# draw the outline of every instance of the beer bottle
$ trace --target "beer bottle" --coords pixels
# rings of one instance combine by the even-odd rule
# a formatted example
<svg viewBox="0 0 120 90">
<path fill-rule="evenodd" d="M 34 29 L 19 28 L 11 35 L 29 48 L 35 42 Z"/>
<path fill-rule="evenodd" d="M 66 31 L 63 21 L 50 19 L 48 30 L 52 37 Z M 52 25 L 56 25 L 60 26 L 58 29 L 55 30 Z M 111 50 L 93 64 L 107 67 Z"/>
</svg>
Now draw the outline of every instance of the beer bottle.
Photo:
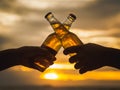
<svg viewBox="0 0 120 90">
<path fill-rule="evenodd" d="M 58 51 L 59 51 L 62 46 L 60 38 L 59 39 L 58 35 L 55 34 L 57 33 L 53 33 L 49 35 L 45 40 L 41 46 L 43 48 L 47 49 L 51 54 L 56 55 Z M 48 66 L 49 68 L 50 63 L 49 65 L 49 60 L 45 60 L 44 58 L 43 62 L 36 61 L 38 60 L 36 58 L 35 64 L 37 65 L 36 68 L 37 68 L 41 71 L 44 71 Z M 73 16 L 76 17 L 74 15 L 70 14 L 67 18 L 63 23 L 63 24 L 67 31 L 68 30 L 69 30 L 73 22 L 69 21 L 71 20 Z M 74 21 L 76 19 L 75 17 Z M 42 65 L 43 64 L 45 65 Z"/>
<path fill-rule="evenodd" d="M 41 47 L 48 50 L 49 52 L 55 56 L 60 49 L 62 45 L 61 46 L 61 41 L 59 40 L 57 35 L 54 33 L 53 33 L 49 35 L 42 44 Z M 49 60 L 42 58 L 44 59 L 39 62 L 39 58 L 36 58 L 34 61 L 34 62 L 36 65 L 34 66 L 42 72 L 50 66 L 50 64 Z"/>
<path fill-rule="evenodd" d="M 77 18 L 72 14 L 70 14 L 70 16 L 67 21 L 66 25 L 61 24 L 54 16 L 50 11 L 45 17 L 48 21 L 52 27 L 59 38 L 62 44 L 63 48 L 69 48 L 67 47 L 82 45 L 83 44 L 81 40 L 73 33 L 67 30 L 71 25 L 69 25 L 73 22 L 75 22 L 73 21 Z"/>
</svg>

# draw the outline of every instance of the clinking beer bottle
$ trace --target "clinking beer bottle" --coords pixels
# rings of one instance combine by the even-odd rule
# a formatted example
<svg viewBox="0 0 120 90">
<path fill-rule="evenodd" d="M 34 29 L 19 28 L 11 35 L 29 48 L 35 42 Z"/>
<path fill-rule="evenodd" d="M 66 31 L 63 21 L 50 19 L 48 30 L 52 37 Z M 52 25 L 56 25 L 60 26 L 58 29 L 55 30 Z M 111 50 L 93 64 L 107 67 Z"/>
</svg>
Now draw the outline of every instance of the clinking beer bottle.
<svg viewBox="0 0 120 90">
<path fill-rule="evenodd" d="M 56 55 L 58 51 L 59 51 L 62 46 L 61 41 L 57 34 L 55 33 L 53 33 L 49 35 L 45 40 L 41 46 L 43 48 L 47 49 L 51 54 Z M 70 14 L 67 18 L 63 23 L 63 24 L 67 31 L 68 30 L 69 30 L 72 24 L 76 18 L 73 14 Z M 36 68 L 37 68 L 41 71 L 43 71 L 47 68 L 48 68 L 50 64 L 49 65 L 49 60 L 45 60 L 45 58 L 42 63 L 40 63 L 40 62 L 36 60 L 35 64 L 37 65 Z M 44 64 L 43 66 L 42 64 L 43 62 Z M 71 20 L 72 19 L 74 20 Z"/>
<path fill-rule="evenodd" d="M 71 27 L 68 25 L 73 22 L 74 22 L 74 21 L 76 17 L 72 14 L 71 13 L 71 17 L 67 19 L 70 21 L 66 24 L 66 26 L 60 23 L 54 16 L 51 12 L 49 13 L 44 17 L 48 20 L 48 21 L 52 27 L 59 38 L 62 44 L 63 48 L 69 48 L 67 47 L 82 45 L 83 44 L 81 40 L 73 33 L 68 31 L 67 28 Z"/>
</svg>

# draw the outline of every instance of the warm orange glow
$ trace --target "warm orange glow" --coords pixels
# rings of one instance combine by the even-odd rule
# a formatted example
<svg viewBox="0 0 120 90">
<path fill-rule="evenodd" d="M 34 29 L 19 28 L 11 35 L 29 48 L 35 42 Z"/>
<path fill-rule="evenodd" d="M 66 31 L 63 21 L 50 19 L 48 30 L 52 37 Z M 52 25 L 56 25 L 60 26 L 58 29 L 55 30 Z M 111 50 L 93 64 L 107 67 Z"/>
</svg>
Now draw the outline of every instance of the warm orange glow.
<svg viewBox="0 0 120 90">
<path fill-rule="evenodd" d="M 51 69 L 74 69 L 74 68 L 73 64 L 56 64 L 56 63 L 52 65 L 48 68 Z"/>
<path fill-rule="evenodd" d="M 58 79 L 58 75 L 55 73 L 46 73 L 44 76 L 45 79 L 49 79 L 54 80 Z"/>
<path fill-rule="evenodd" d="M 48 70 L 40 75 L 40 78 L 43 79 L 59 80 L 65 80 L 66 81 L 70 80 L 74 81 L 85 80 L 120 80 L 120 76 L 119 78 L 120 72 L 118 71 L 94 71 L 96 72 L 92 71 L 94 72 L 90 72 L 83 74 L 81 74 L 77 73 L 77 70 L 76 73 L 64 73 L 64 72 L 57 70 L 54 71 L 49 69 Z"/>
<path fill-rule="evenodd" d="M 64 63 L 62 67 L 62 64 L 56 64 L 52 66 L 48 69 L 44 71 L 46 72 L 41 73 L 38 71 L 36 72 L 39 73 L 40 73 L 40 80 L 41 79 L 57 80 L 63 80 L 67 81 L 70 80 L 74 81 L 85 80 L 120 80 L 120 76 L 118 75 L 120 75 L 120 71 L 96 71 L 88 72 L 84 74 L 79 74 L 77 70 L 73 70 L 72 68 L 73 66 L 70 67 L 70 66 L 66 64 L 67 65 L 66 68 Z M 23 73 L 27 72 L 31 72 L 36 70 L 25 67 L 21 66 L 16 66 L 18 67 L 13 67 L 12 70 L 18 71 L 22 71 Z"/>
<path fill-rule="evenodd" d="M 77 75 L 71 74 L 67 74 L 59 73 L 61 74 L 55 73 L 53 73 L 49 72 L 51 73 L 46 73 L 42 75 L 40 75 L 40 78 L 43 79 L 58 80 L 66 80 L 64 81 L 70 80 L 74 80 L 72 81 L 77 80 L 85 80 L 84 76 Z"/>
<path fill-rule="evenodd" d="M 120 80 L 120 75 L 119 77 L 120 73 L 119 71 L 96 71 L 98 72 L 86 73 L 85 75 L 86 79 L 100 80 Z"/>
</svg>

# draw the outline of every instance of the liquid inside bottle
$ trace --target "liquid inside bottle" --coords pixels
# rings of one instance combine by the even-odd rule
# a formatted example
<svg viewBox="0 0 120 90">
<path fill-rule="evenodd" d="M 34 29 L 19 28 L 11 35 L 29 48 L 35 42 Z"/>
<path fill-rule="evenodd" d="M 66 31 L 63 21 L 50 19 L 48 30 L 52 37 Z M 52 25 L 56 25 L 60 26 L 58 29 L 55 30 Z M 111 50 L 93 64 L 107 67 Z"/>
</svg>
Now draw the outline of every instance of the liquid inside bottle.
<svg viewBox="0 0 120 90">
<path fill-rule="evenodd" d="M 52 13 L 49 13 L 46 17 L 49 22 L 54 30 L 56 34 L 57 34 L 61 41 L 63 47 L 66 48 L 73 46 L 75 46 L 83 44 L 81 40 L 73 33 L 67 30 L 68 29 L 70 28 L 72 21 L 73 23 L 76 18 L 75 15 L 71 14 L 70 15 L 67 20 L 67 21 L 64 25 L 59 22 L 54 16 Z M 53 17 L 52 18 L 52 19 L 49 18 Z"/>
<path fill-rule="evenodd" d="M 51 16 L 51 13 L 47 13 L 50 15 L 46 16 L 52 21 L 52 25 L 54 25 L 52 27 L 56 28 L 56 33 L 53 33 L 48 36 L 41 46 L 43 48 L 47 49 L 51 54 L 56 55 L 58 51 L 59 51 L 62 46 L 60 38 L 62 38 L 64 35 L 65 34 L 68 32 L 67 30 L 69 30 L 73 22 L 74 21 L 71 22 L 70 20 L 74 19 L 74 20 L 77 18 L 72 14 L 70 14 L 64 22 L 62 27 L 61 25 L 60 27 L 61 23 L 55 19 L 53 18 L 55 17 Z M 36 60 L 35 64 L 37 65 L 36 68 L 37 68 L 41 71 L 43 71 L 47 68 L 48 68 L 50 64 L 49 65 L 49 60 L 43 59 L 44 60 L 40 62 Z M 65 26 L 66 30 L 66 31 L 64 29 Z M 74 18 L 72 17 L 74 16 Z"/>
<path fill-rule="evenodd" d="M 55 33 L 53 33 L 49 35 L 46 39 L 41 46 L 43 48 L 47 48 L 49 52 L 50 51 L 53 55 L 56 55 L 59 50 L 60 50 L 61 46 L 61 42 Z"/>
<path fill-rule="evenodd" d="M 83 44 L 81 40 L 73 33 L 69 31 L 65 36 L 64 34 L 64 36 L 61 40 L 61 42 L 64 49 L 65 47 L 65 49 L 72 46 L 77 46 Z M 76 18 L 76 16 L 72 14 L 71 13 L 64 24 L 63 24 L 66 29 L 69 29 L 72 22 L 74 22 Z"/>
<path fill-rule="evenodd" d="M 46 49 L 52 54 L 55 56 L 60 49 L 61 47 L 61 43 L 56 34 L 54 33 L 53 33 L 49 35 L 46 39 L 41 46 L 41 47 Z M 41 71 L 43 71 L 50 66 L 50 64 L 49 60 L 43 59 L 43 61 L 39 62 L 39 60 L 36 60 L 34 63 L 38 66 L 35 68 L 37 68 Z"/>
<path fill-rule="evenodd" d="M 70 32 L 64 36 L 61 41 L 62 43 L 63 48 L 65 49 L 69 47 L 74 46 L 82 45 L 83 43 L 82 42 L 74 33 Z"/>
<path fill-rule="evenodd" d="M 47 21 L 48 20 L 55 32 L 57 34 L 61 41 L 63 47 L 66 48 L 73 46 L 83 45 L 81 44 L 83 44 L 81 40 L 73 33 L 68 31 L 68 30 L 66 29 L 70 27 L 70 23 L 75 22 L 73 21 L 77 18 L 72 15 L 69 16 L 72 16 L 68 18 L 69 21 L 64 25 L 59 22 L 55 17 L 54 19 L 54 15 L 51 13 L 49 13 L 46 17 Z M 52 19 L 49 18 L 53 17 L 52 18 Z"/>
</svg>

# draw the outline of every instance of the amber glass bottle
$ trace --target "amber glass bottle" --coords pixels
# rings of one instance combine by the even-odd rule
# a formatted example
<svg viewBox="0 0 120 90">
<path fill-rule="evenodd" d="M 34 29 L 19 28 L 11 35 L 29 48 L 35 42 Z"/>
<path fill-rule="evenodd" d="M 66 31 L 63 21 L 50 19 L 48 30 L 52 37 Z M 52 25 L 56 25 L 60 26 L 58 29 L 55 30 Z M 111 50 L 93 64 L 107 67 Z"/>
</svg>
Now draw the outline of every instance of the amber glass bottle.
<svg viewBox="0 0 120 90">
<path fill-rule="evenodd" d="M 81 40 L 73 33 L 67 30 L 69 28 L 70 28 L 72 21 L 73 23 L 76 18 L 73 14 L 70 14 L 70 16 L 67 21 L 66 25 L 61 24 L 54 16 L 51 12 L 49 13 L 44 17 L 48 20 L 48 21 L 52 27 L 59 38 L 61 42 L 63 47 L 66 48 L 73 46 L 83 45 L 81 44 L 83 44 Z"/>
<path fill-rule="evenodd" d="M 43 48 L 47 49 L 51 54 L 56 55 L 58 51 L 59 51 L 62 46 L 60 38 L 56 33 L 53 33 L 49 35 L 45 40 L 41 46 Z M 73 14 L 70 14 L 67 18 L 63 23 L 63 26 L 67 29 L 65 30 L 69 30 L 72 24 L 76 18 Z M 49 65 L 49 60 L 47 60 L 43 59 L 45 60 L 41 63 L 40 62 L 36 60 L 35 64 L 37 65 L 36 68 L 37 68 L 41 71 L 43 71 L 47 68 L 48 68 L 50 64 Z M 45 17 L 49 14 L 51 13 L 48 13 Z M 44 64 L 43 66 L 42 64 L 43 62 Z"/>
</svg>

